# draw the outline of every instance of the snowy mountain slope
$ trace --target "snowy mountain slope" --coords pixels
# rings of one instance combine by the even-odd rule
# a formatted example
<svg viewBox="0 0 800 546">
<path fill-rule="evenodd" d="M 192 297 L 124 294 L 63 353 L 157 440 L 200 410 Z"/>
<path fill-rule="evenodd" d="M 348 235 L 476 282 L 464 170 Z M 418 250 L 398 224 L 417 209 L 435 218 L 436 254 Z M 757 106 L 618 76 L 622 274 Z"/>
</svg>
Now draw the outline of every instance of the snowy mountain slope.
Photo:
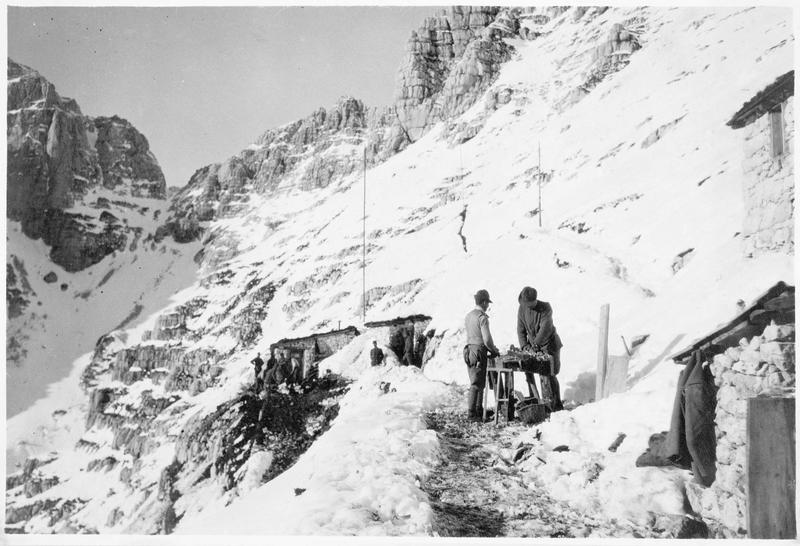
<svg viewBox="0 0 800 546">
<path fill-rule="evenodd" d="M 666 355 L 729 316 L 737 299 L 749 300 L 776 280 L 793 278 L 792 256 L 773 255 L 745 261 L 737 235 L 743 220 L 740 162 L 742 137 L 724 124 L 742 102 L 793 65 L 790 11 L 776 8 L 739 9 L 573 8 L 539 20 L 533 12 L 511 14 L 530 39 L 506 38 L 515 50 L 481 98 L 461 116 L 434 125 L 422 138 L 367 171 L 367 321 L 421 313 L 432 316 L 438 347 L 421 374 L 411 369 L 366 369 L 369 333 L 321 365 L 355 379 L 332 426 L 287 472 L 258 488 L 246 479 L 229 486 L 213 470 L 223 454 L 214 442 L 187 457 L 193 434 L 206 438 L 202 418 L 227 405 L 252 379 L 248 362 L 255 349 L 276 340 L 361 322 L 362 174 L 344 171 L 321 187 L 303 185 L 304 168 L 289 169 L 269 192 L 259 193 L 245 169 L 235 213 L 196 220 L 202 231 L 201 278 L 173 298 L 171 305 L 74 364 L 90 370 L 88 407 L 66 408 L 56 395 L 40 403 L 74 426 L 41 450 L 57 452 L 56 459 L 31 470 L 27 479 L 55 485 L 29 495 L 10 489 L 7 505 L 27 531 L 333 533 L 428 534 L 431 512 L 411 475 L 423 478 L 438 463 L 435 438 L 421 429 L 423 413 L 434 404 L 456 405 L 467 379 L 460 356 L 463 316 L 472 306 L 471 293 L 486 287 L 495 303 L 490 311 L 493 334 L 500 347 L 514 343 L 517 294 L 530 284 L 553 306 L 563 347 L 562 389 L 594 367 L 598 306 L 610 301 L 612 353 L 622 354 L 620 336 L 651 335 L 632 361 L 630 392 L 556 416 L 542 428 L 545 443 L 570 443 L 571 454 L 551 454 L 547 470 L 528 468 L 530 481 L 539 480 L 558 497 L 592 511 L 645 523 L 652 512 L 682 513 L 680 481 L 666 470 L 632 468 L 635 456 L 668 420 L 676 373 Z M 87 470 L 105 456 L 113 459 L 103 474 L 110 489 L 81 496 L 77 469 Z M 387 505 L 378 505 L 365 473 L 378 484 L 389 482 L 388 467 L 400 476 Z M 537 144 L 541 143 L 543 171 L 552 171 L 543 185 L 543 212 L 536 213 Z M 591 456 L 607 470 L 590 487 L 576 470 Z M 24 413 L 9 422 L 9 442 L 26 439 L 22 427 L 36 418 Z M 325 152 L 357 164 L 359 141 L 342 144 Z M 290 510 L 265 518 L 261 509 L 266 499 Z M 623 429 L 629 435 L 618 454 L 604 450 Z M 379 397 L 377 383 L 388 380 L 401 385 L 396 392 Z M 96 424 L 83 433 L 78 426 L 87 413 Z M 243 460 L 264 461 L 253 448 L 241 454 Z M 673 267 L 676 256 L 693 248 L 681 268 Z"/>
</svg>

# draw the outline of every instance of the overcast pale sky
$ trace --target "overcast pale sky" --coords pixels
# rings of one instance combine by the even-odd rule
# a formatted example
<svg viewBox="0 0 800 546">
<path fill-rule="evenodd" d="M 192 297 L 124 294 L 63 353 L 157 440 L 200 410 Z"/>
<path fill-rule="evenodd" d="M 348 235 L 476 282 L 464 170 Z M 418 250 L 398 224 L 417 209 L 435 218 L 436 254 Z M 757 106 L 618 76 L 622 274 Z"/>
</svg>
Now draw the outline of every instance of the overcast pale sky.
<svg viewBox="0 0 800 546">
<path fill-rule="evenodd" d="M 8 7 L 8 57 L 35 69 L 54 84 L 60 95 L 75 98 L 86 115 L 118 115 L 129 120 L 147 137 L 170 186 L 183 186 L 196 169 L 235 154 L 267 129 L 306 116 L 319 106 L 331 107 L 341 95 L 353 95 L 371 106 L 389 105 L 392 99 L 396 73 L 403 57 L 408 36 L 427 16 L 436 14 L 436 7 L 186 7 L 174 8 L 134 7 Z"/>
</svg>

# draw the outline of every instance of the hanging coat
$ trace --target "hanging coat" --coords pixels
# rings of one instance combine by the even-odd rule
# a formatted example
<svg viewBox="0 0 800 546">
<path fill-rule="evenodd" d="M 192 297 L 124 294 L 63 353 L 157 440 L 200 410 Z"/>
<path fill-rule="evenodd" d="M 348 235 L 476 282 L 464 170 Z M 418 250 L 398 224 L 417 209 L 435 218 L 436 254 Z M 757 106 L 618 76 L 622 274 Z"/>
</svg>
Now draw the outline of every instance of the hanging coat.
<svg viewBox="0 0 800 546">
<path fill-rule="evenodd" d="M 670 429 L 666 443 L 666 454 L 679 466 L 687 467 L 691 465 L 695 478 L 700 483 L 707 486 L 715 481 L 716 441 L 714 421 L 716 401 L 716 390 L 711 372 L 703 363 L 703 354 L 699 350 L 694 352 L 689 362 L 679 378 Z"/>
</svg>

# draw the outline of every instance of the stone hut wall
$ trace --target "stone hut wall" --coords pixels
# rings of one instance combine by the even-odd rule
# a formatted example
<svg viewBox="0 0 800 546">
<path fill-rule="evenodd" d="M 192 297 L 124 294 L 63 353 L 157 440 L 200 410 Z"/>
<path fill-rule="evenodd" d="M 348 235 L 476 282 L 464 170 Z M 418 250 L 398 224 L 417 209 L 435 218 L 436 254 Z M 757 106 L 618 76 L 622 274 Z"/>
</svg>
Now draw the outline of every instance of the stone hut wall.
<svg viewBox="0 0 800 546">
<path fill-rule="evenodd" d="M 301 357 L 303 368 L 303 377 L 307 376 L 311 368 L 319 359 L 328 357 L 341 349 L 360 333 L 353 327 L 349 328 L 295 339 L 285 339 L 277 342 L 271 346 L 280 350 L 287 349 L 292 354 Z"/>
<path fill-rule="evenodd" d="M 744 172 L 745 221 L 743 231 L 744 251 L 747 256 L 753 256 L 766 251 L 774 251 L 792 254 L 794 246 L 793 215 L 794 186 L 793 173 L 793 140 L 794 132 L 793 97 L 789 97 L 783 104 L 784 134 L 784 153 L 778 157 L 772 157 L 771 135 L 769 114 L 763 115 L 745 128 L 744 160 L 742 165 Z"/>
<path fill-rule="evenodd" d="M 763 334 L 748 341 L 743 339 L 737 347 L 733 347 L 716 356 L 710 366 L 718 388 L 716 412 L 717 466 L 716 481 L 708 488 L 693 482 L 687 482 L 686 490 L 692 509 L 704 519 L 713 535 L 719 538 L 739 538 L 747 535 L 746 427 L 748 398 L 768 396 L 794 397 L 795 385 L 795 353 L 794 346 L 795 326 L 791 324 L 777 326 L 773 323 L 765 328 Z"/>
<path fill-rule="evenodd" d="M 316 336 L 316 340 L 318 351 L 318 355 L 322 357 L 326 357 L 331 355 L 340 350 L 357 336 L 358 332 L 354 330 L 344 330 L 325 334 L 323 334 Z"/>
</svg>

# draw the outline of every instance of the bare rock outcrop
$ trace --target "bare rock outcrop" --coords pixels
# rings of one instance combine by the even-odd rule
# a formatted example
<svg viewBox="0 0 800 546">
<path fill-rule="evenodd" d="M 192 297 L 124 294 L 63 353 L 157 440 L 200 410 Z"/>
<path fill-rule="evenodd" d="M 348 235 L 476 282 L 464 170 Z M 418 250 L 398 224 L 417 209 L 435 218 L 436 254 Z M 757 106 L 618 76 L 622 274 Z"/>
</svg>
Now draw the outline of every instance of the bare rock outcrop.
<svg viewBox="0 0 800 546">
<path fill-rule="evenodd" d="M 94 118 L 83 115 L 75 100 L 59 96 L 54 86 L 36 71 L 9 59 L 7 74 L 8 79 L 7 146 L 8 159 L 7 180 L 7 218 L 21 223 L 22 230 L 29 237 L 43 240 L 51 249 L 51 259 L 69 271 L 78 271 L 96 263 L 112 252 L 125 248 L 127 240 L 126 230 L 119 224 L 93 222 L 94 218 L 70 212 L 70 208 L 80 203 L 90 190 L 103 187 L 120 196 L 146 197 L 163 199 L 167 193 L 165 179 L 145 137 L 128 122 L 115 116 Z"/>
<path fill-rule="evenodd" d="M 445 11 L 439 16 L 427 18 L 418 30 L 414 31 L 408 41 L 406 57 L 399 71 L 394 111 L 405 137 L 412 142 L 418 139 L 437 122 L 462 113 L 472 106 L 494 80 L 502 63 L 509 59 L 512 49 L 503 38 L 514 36 L 519 29 L 518 20 L 507 11 L 501 13 L 499 7 L 457 6 Z"/>
<path fill-rule="evenodd" d="M 155 235 L 156 240 L 171 236 L 177 243 L 202 239 L 210 221 L 240 215 L 246 210 L 253 193 L 268 195 L 294 187 L 304 190 L 323 188 L 336 183 L 361 168 L 365 159 L 368 166 L 375 165 L 401 150 L 427 132 L 436 122 L 461 114 L 471 107 L 494 81 L 502 63 L 508 60 L 513 50 L 506 38 L 519 37 L 519 10 L 494 7 L 465 6 L 450 8 L 438 16 L 426 18 L 421 27 L 412 33 L 407 45 L 407 55 L 399 70 L 394 104 L 386 108 L 369 108 L 353 97 L 344 97 L 331 109 L 318 109 L 305 118 L 265 132 L 249 147 L 229 159 L 199 169 L 173 199 L 168 216 Z M 207 241 L 202 258 L 204 265 L 216 256 L 215 248 L 218 239 Z M 231 241 L 225 240 L 223 247 L 232 248 Z"/>
</svg>

